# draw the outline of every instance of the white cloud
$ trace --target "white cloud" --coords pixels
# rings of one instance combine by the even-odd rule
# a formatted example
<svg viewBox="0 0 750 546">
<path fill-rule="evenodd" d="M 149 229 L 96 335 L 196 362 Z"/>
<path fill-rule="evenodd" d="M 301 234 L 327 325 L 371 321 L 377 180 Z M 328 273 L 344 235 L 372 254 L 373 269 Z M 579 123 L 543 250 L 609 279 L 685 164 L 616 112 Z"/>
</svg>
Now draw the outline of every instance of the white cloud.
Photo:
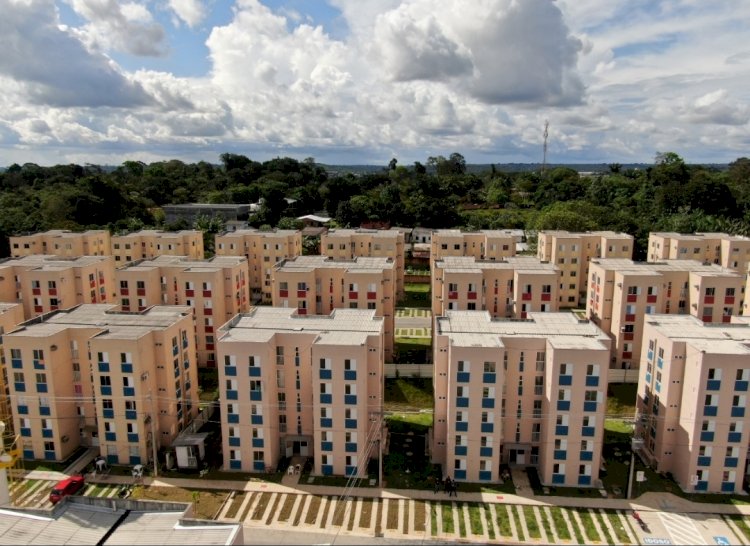
<svg viewBox="0 0 750 546">
<path fill-rule="evenodd" d="M 169 0 L 169 7 L 173 10 L 177 17 L 191 28 L 195 27 L 203 21 L 206 16 L 206 7 L 201 0 Z"/>
</svg>

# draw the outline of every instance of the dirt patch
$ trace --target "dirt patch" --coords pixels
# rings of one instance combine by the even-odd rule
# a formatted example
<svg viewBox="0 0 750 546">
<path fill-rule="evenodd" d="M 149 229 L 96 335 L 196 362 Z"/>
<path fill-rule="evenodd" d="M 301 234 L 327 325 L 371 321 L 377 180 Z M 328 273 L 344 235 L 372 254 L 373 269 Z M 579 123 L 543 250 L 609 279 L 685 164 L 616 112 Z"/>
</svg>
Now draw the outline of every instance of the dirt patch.
<svg viewBox="0 0 750 546">
<path fill-rule="evenodd" d="M 192 503 L 195 517 L 201 519 L 214 519 L 218 516 L 218 512 L 227 497 L 229 493 L 225 491 L 191 490 L 175 487 L 166 487 L 150 486 L 145 488 L 141 487 L 135 488 L 131 496 L 135 499 L 163 501 L 164 502 L 177 502 Z"/>
</svg>

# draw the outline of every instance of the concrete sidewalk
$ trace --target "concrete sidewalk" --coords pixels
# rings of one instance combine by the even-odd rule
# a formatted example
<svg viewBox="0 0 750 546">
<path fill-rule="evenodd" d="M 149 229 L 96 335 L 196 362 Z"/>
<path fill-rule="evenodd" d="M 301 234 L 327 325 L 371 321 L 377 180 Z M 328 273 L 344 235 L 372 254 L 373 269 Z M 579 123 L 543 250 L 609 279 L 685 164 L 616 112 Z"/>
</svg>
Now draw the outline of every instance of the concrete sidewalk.
<svg viewBox="0 0 750 546">
<path fill-rule="evenodd" d="M 458 496 L 450 499 L 455 501 L 547 507 L 555 506 L 571 508 L 583 508 L 716 514 L 737 514 L 750 515 L 750 504 L 744 505 L 697 503 L 667 492 L 648 492 L 635 499 L 624 499 L 548 496 L 535 496 L 523 486 L 519 494 L 479 493 L 461 492 L 459 487 Z M 100 475 L 93 477 L 87 476 L 87 482 L 92 483 L 129 485 L 135 483 L 148 486 L 255 492 L 267 492 L 287 494 L 306 494 L 336 497 L 354 497 L 380 499 L 441 500 L 449 498 L 441 491 L 435 494 L 432 490 L 415 490 L 368 487 L 342 488 L 338 487 L 302 484 L 290 485 L 259 480 L 255 481 L 215 480 L 204 478 L 177 478 L 147 477 L 136 479 L 130 476 Z M 65 477 L 64 473 L 34 470 L 26 474 L 24 478 L 56 481 Z"/>
</svg>

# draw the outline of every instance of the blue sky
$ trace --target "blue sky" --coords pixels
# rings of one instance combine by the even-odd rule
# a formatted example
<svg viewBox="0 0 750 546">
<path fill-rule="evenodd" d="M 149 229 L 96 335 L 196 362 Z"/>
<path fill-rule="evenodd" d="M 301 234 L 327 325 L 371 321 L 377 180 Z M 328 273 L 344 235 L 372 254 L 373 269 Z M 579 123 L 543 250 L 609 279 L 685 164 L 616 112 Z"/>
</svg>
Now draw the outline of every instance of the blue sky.
<svg viewBox="0 0 750 546">
<path fill-rule="evenodd" d="M 127 160 L 155 161 L 174 159 L 217 162 L 221 152 L 241 153 L 260 161 L 279 156 L 312 157 L 321 162 L 387 164 L 392 156 L 405 164 L 459 151 L 472 163 L 540 162 L 545 119 L 549 121 L 548 161 L 554 162 L 651 162 L 658 151 L 674 151 L 690 162 L 728 162 L 747 155 L 750 142 L 750 45 L 745 45 L 750 3 L 742 0 L 652 2 L 645 0 L 353 0 L 0 0 L 0 86 L 0 165 L 29 162 L 41 164 L 76 163 L 119 164 Z"/>
</svg>

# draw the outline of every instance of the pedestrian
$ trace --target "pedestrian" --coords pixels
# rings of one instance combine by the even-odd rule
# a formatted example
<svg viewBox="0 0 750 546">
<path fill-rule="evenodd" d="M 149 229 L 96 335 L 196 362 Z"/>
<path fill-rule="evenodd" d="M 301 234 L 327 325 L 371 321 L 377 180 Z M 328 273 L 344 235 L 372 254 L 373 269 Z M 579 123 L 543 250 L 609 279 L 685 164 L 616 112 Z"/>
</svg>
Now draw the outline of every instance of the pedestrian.
<svg viewBox="0 0 750 546">
<path fill-rule="evenodd" d="M 451 491 L 452 495 L 457 497 L 457 483 L 456 481 L 452 481 L 451 484 Z"/>
<path fill-rule="evenodd" d="M 452 482 L 450 476 L 447 476 L 444 481 L 444 491 L 450 495 L 451 485 Z"/>
<path fill-rule="evenodd" d="M 436 494 L 440 489 L 442 484 L 440 479 L 439 476 L 435 476 L 434 481 L 434 493 Z"/>
</svg>

